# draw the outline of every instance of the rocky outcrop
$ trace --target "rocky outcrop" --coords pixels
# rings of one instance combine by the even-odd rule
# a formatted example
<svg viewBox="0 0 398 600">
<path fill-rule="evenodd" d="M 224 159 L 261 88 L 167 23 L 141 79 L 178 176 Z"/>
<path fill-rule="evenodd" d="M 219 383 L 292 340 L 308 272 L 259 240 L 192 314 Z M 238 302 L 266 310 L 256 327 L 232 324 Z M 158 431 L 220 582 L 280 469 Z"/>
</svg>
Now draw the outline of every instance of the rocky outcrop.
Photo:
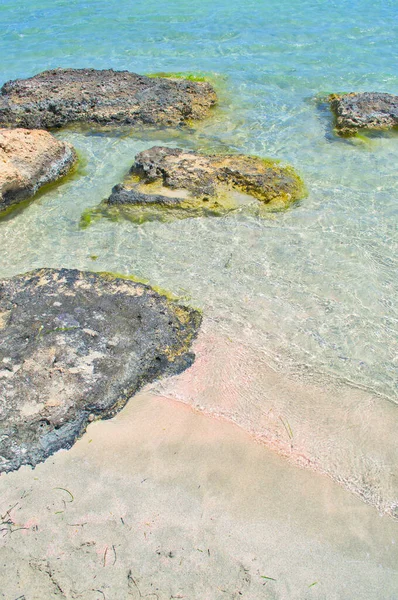
<svg viewBox="0 0 398 600">
<path fill-rule="evenodd" d="M 126 71 L 83 69 L 57 69 L 44 72 L 30 78 L 7 82 L 1 89 L 0 102 L 0 125 L 5 127 L 48 128 L 62 127 L 70 123 L 91 123 L 103 125 L 113 124 L 171 126 L 179 126 L 191 119 L 203 119 L 217 100 L 215 92 L 210 83 L 168 78 L 151 78 Z"/>
<path fill-rule="evenodd" d="M 253 205 L 268 205 L 279 208 L 290 204 L 304 195 L 304 187 L 302 181 L 292 168 L 281 166 L 276 162 L 252 156 L 238 155 L 205 155 L 177 148 L 154 147 L 137 155 L 129 176 L 124 183 L 115 186 L 106 202 L 107 207 L 129 207 L 136 215 L 136 220 L 159 218 L 172 215 L 177 218 L 205 215 L 223 215 L 242 206 Z"/>
<path fill-rule="evenodd" d="M 336 118 L 336 128 L 339 134 L 344 135 L 352 135 L 361 129 L 375 129 L 382 130 L 398 126 L 398 96 L 385 93 L 353 93 L 338 95 L 333 93 L 329 98 L 331 108 Z"/>
<path fill-rule="evenodd" d="M 19 129 L 0 129 L 0 213 L 12 205 L 32 196 L 45 184 L 56 181 L 63 176 L 70 170 L 76 159 L 76 153 L 70 144 L 58 140 L 46 131 Z"/>
<path fill-rule="evenodd" d="M 116 276 L 69 270 L 43 269 L 0 282 L 0 423 L 0 471 L 13 470 L 24 464 L 35 465 L 60 448 L 69 448 L 91 420 L 110 417 L 122 408 L 130 396 L 146 383 L 164 374 L 174 374 L 188 367 L 194 358 L 189 348 L 202 319 L 197 311 L 180 306 L 142 284 Z"/>
</svg>

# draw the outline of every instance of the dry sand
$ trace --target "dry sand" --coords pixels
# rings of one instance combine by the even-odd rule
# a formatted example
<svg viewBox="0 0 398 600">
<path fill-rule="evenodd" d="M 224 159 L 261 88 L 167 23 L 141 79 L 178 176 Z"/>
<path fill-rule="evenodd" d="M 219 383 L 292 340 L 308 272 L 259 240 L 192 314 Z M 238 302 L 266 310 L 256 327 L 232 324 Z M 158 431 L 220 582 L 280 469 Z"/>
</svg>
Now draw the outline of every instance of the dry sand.
<svg viewBox="0 0 398 600">
<path fill-rule="evenodd" d="M 159 599 L 183 598 L 188 600 L 261 599 L 393 600 L 398 598 L 398 523 L 364 503 L 326 477 L 290 464 L 234 425 L 198 413 L 183 404 L 151 394 L 148 389 L 132 399 L 122 412 L 110 421 L 91 423 L 87 432 L 70 451 L 61 451 L 33 470 L 27 467 L 0 477 L 1 546 L 0 553 L 0 598 L 10 600 L 44 600 L 58 598 L 93 600 Z"/>
</svg>

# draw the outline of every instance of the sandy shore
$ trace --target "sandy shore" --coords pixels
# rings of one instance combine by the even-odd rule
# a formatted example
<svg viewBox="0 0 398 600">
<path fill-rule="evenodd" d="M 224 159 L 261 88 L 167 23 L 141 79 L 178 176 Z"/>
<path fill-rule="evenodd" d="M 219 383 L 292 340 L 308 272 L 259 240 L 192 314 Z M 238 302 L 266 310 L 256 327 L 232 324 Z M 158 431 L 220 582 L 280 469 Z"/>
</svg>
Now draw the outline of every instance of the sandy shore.
<svg viewBox="0 0 398 600">
<path fill-rule="evenodd" d="M 0 477 L 1 547 L 1 580 L 0 599 L 43 600 L 58 598 L 93 600 L 158 599 L 184 598 L 189 600 L 248 599 L 348 599 L 375 600 L 398 598 L 398 523 L 388 517 L 384 517 L 324 476 L 292 466 L 232 424 L 205 416 L 180 403 L 152 395 L 146 391 L 134 397 L 119 415 L 110 421 L 92 423 L 81 440 L 69 451 L 61 451 L 33 470 L 27 467 Z"/>
<path fill-rule="evenodd" d="M 219 322 L 205 317 L 194 348 L 196 359 L 192 367 L 179 376 L 162 380 L 152 389 L 159 394 L 186 403 L 210 415 L 220 417 L 237 424 L 267 446 L 286 458 L 292 463 L 327 475 L 380 511 L 398 518 L 398 447 L 395 439 L 398 426 L 397 404 L 365 387 L 308 369 L 303 365 L 280 363 L 270 354 L 254 328 L 247 323 L 239 330 L 229 328 L 226 320 Z"/>
</svg>

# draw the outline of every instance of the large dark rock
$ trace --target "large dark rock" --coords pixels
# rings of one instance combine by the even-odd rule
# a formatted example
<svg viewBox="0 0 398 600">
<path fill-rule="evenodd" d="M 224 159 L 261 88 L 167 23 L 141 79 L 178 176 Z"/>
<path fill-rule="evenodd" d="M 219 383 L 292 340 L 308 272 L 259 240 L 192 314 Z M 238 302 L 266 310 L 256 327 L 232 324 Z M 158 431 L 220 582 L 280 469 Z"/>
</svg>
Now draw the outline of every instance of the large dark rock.
<svg viewBox="0 0 398 600">
<path fill-rule="evenodd" d="M 7 127 L 46 128 L 62 127 L 70 123 L 127 124 L 133 125 L 138 124 L 169 126 L 176 126 L 186 123 L 188 119 L 203 119 L 216 101 L 215 91 L 209 83 L 191 81 L 182 79 L 150 78 L 125 71 L 82 69 L 57 69 L 44 72 L 30 78 L 6 82 L 1 90 L 0 101 L 0 125 Z"/>
<path fill-rule="evenodd" d="M 48 132 L 39 130 L 13 129 L 0 129 L 0 213 L 15 204 L 34 195 L 43 185 L 56 181 L 67 173 L 73 165 L 76 159 L 76 152 L 70 144 L 58 140 Z"/>
<path fill-rule="evenodd" d="M 70 447 L 79 435 L 83 433 L 90 420 L 113 416 L 140 387 L 162 375 L 180 372 L 191 364 L 194 357 L 189 348 L 201 322 L 200 314 L 194 310 L 180 306 L 142 284 L 109 275 L 71 270 L 43 269 L 0 282 L 0 471 L 13 470 L 24 464 L 35 465 L 57 450 Z"/>
<path fill-rule="evenodd" d="M 352 93 L 339 95 L 335 94 L 329 96 L 329 101 L 336 118 L 336 129 L 342 135 L 353 135 L 360 129 L 377 129 L 381 130 L 394 127 L 398 125 L 398 96 L 385 93 Z"/>
<path fill-rule="evenodd" d="M 267 160 L 252 156 L 238 155 L 205 155 L 177 148 L 153 147 L 137 155 L 129 176 L 124 183 L 115 186 L 105 204 L 109 207 L 129 207 L 138 221 L 155 218 L 161 219 L 168 215 L 178 218 L 205 215 L 223 215 L 242 206 L 267 205 L 278 208 L 284 207 L 302 197 L 305 192 L 303 182 L 291 167 L 281 166 L 275 161 Z"/>
</svg>

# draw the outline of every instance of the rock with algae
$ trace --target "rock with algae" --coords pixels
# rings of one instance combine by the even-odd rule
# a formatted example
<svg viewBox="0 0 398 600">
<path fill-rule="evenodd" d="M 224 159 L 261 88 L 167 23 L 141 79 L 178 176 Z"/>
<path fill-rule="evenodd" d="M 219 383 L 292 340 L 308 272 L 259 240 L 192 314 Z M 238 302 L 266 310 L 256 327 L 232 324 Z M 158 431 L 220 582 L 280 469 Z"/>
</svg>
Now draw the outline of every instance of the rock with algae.
<svg viewBox="0 0 398 600">
<path fill-rule="evenodd" d="M 71 168 L 76 160 L 76 153 L 72 146 L 68 143 L 58 140 L 48 132 L 40 130 L 14 129 L 0 129 L 0 214 L 12 206 L 34 195 L 43 185 L 54 182 L 66 174 Z"/>
<path fill-rule="evenodd" d="M 213 215 L 220 216 L 243 206 L 257 206 L 268 205 L 274 208 L 283 208 L 305 195 L 302 181 L 291 167 L 281 166 L 277 162 L 253 156 L 239 155 L 206 155 L 177 148 L 153 147 L 137 155 L 129 176 L 124 183 L 115 186 L 105 204 L 108 209 L 118 207 L 123 209 L 128 208 L 133 220 L 142 221 L 153 219 L 184 218 L 191 216 Z"/>
<path fill-rule="evenodd" d="M 373 129 L 380 130 L 392 128 L 398 126 L 398 96 L 386 93 L 375 93 L 363 92 L 363 93 L 333 94 L 329 96 L 329 101 L 333 112 L 336 118 L 336 128 L 339 134 L 344 135 L 354 135 L 359 129 Z"/>
<path fill-rule="evenodd" d="M 107 418 L 115 414 L 140 387 L 160 376 L 180 372 L 192 363 L 194 356 L 189 349 L 201 323 L 201 316 L 197 311 L 179 305 L 144 285 L 120 276 L 63 269 L 59 270 L 41 269 L 0 282 L 0 447 L 0 471 L 15 470 L 25 463 L 34 466 L 59 449 L 69 448 L 84 431 L 89 421 L 99 418 Z"/>
<path fill-rule="evenodd" d="M 126 71 L 83 69 L 56 69 L 43 72 L 30 78 L 10 81 L 2 86 L 0 96 L 0 125 L 5 127 L 48 128 L 62 127 L 70 123 L 92 123 L 102 125 L 126 125 L 179 126 L 190 120 L 201 119 L 207 116 L 209 110 L 216 102 L 216 94 L 210 83 L 180 79 L 160 78 L 151 78 Z"/>
</svg>

